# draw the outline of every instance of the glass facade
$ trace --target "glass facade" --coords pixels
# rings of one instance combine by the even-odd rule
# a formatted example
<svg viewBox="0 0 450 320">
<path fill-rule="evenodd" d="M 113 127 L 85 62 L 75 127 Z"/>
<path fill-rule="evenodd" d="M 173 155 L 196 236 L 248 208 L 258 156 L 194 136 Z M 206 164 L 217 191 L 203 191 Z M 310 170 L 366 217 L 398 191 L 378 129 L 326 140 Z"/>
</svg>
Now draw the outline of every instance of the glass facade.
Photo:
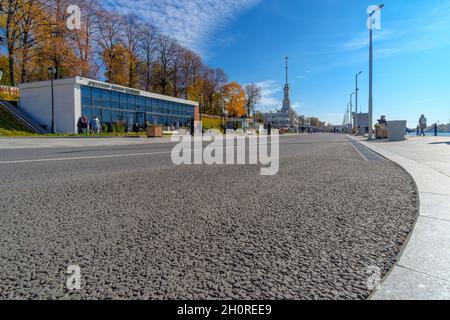
<svg viewBox="0 0 450 320">
<path fill-rule="evenodd" d="M 85 86 L 81 86 L 82 115 L 86 116 L 91 121 L 94 117 L 98 117 L 102 124 L 106 124 L 111 131 L 114 126 L 123 125 L 126 131 L 132 131 L 141 130 L 145 128 L 147 124 L 156 124 L 164 126 L 187 127 L 194 117 L 195 107 L 192 105 L 141 96 Z"/>
</svg>

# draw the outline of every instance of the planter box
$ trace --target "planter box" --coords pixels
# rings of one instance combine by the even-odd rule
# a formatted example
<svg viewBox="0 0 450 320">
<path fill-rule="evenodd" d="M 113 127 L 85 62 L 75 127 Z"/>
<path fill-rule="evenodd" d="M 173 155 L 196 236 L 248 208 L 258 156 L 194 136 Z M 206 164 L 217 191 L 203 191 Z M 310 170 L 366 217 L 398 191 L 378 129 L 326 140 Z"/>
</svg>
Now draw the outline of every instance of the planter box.
<svg viewBox="0 0 450 320">
<path fill-rule="evenodd" d="M 158 126 L 152 126 L 147 128 L 147 137 L 151 138 L 162 137 L 163 137 L 163 128 Z"/>
<path fill-rule="evenodd" d="M 387 124 L 388 129 L 389 141 L 395 142 L 396 141 L 403 141 L 405 140 L 406 130 L 407 121 L 388 121 Z"/>
</svg>

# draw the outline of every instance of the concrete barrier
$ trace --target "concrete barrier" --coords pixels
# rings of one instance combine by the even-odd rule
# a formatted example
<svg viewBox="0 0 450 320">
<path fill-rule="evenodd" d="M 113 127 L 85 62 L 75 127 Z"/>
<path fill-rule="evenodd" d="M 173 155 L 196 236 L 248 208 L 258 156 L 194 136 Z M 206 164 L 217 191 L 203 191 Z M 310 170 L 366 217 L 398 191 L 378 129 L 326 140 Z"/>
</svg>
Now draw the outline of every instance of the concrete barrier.
<svg viewBox="0 0 450 320">
<path fill-rule="evenodd" d="M 387 124 L 389 140 L 393 142 L 398 141 L 403 141 L 405 140 L 406 130 L 407 121 L 388 121 Z"/>
</svg>

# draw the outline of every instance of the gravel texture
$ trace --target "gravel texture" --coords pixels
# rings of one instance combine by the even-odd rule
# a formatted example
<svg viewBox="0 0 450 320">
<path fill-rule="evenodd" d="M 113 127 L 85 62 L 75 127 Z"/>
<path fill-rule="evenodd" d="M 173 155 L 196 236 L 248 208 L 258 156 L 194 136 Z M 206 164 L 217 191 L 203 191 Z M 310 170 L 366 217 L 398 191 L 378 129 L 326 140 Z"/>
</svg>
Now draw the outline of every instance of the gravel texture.
<svg viewBox="0 0 450 320">
<path fill-rule="evenodd" d="M 274 177 L 261 177 L 256 166 L 188 166 L 176 167 L 170 164 L 170 154 L 137 158 L 0 165 L 0 299 L 311 299 L 365 299 L 371 294 L 366 285 L 368 267 L 378 266 L 385 275 L 393 265 L 417 217 L 417 196 L 413 180 L 396 165 L 386 161 L 365 162 L 343 136 L 317 135 L 283 140 L 280 173 Z M 69 265 L 80 265 L 82 274 L 82 290 L 75 292 L 66 290 L 66 270 Z"/>
</svg>

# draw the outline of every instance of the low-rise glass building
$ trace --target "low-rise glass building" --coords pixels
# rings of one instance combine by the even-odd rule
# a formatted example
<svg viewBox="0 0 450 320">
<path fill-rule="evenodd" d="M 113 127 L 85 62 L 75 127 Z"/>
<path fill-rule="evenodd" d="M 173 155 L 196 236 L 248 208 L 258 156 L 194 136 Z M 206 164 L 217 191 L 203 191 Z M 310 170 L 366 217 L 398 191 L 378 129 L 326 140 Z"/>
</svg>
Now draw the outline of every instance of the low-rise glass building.
<svg viewBox="0 0 450 320">
<path fill-rule="evenodd" d="M 188 127 L 192 120 L 199 121 L 199 110 L 197 102 L 162 95 L 83 78 L 78 78 L 54 80 L 54 104 L 56 133 L 76 133 L 78 119 L 83 115 L 91 121 L 94 117 L 98 117 L 104 127 L 110 130 L 119 125 L 124 126 L 126 131 L 134 131 L 145 128 L 149 124 L 156 124 L 168 127 Z M 37 123 L 50 130 L 52 117 L 51 112 L 52 106 L 51 85 L 50 81 L 20 84 L 21 95 L 20 109 L 34 119 Z"/>
</svg>

